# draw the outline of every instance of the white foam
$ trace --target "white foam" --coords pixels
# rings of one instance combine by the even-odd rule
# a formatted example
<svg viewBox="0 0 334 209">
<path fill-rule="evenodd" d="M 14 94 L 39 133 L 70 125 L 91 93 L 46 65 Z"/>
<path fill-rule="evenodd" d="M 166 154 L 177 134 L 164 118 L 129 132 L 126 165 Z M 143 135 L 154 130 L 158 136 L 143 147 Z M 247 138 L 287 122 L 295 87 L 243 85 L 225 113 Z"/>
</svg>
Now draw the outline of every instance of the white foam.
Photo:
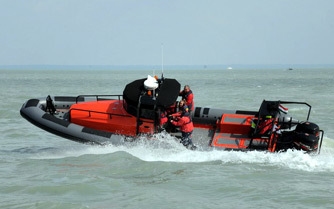
<svg viewBox="0 0 334 209">
<path fill-rule="evenodd" d="M 333 145 L 334 143 L 332 139 L 324 139 L 322 150 L 320 155 L 314 155 L 306 154 L 302 151 L 290 150 L 279 153 L 271 153 L 260 151 L 241 152 L 241 151 L 206 150 L 199 149 L 194 151 L 192 150 L 188 150 L 173 137 L 166 134 L 156 134 L 154 139 L 148 140 L 143 137 L 136 141 L 120 146 L 107 145 L 105 146 L 96 146 L 80 145 L 58 149 L 51 151 L 47 151 L 39 154 L 38 158 L 54 158 L 77 157 L 84 155 L 92 155 L 109 154 L 119 152 L 125 152 L 141 160 L 149 162 L 158 162 L 156 161 L 166 162 L 197 163 L 219 161 L 223 164 L 232 163 L 240 164 L 245 163 L 258 164 L 266 166 L 277 166 L 285 168 L 308 171 L 327 171 L 334 172 L 334 150 Z"/>
</svg>

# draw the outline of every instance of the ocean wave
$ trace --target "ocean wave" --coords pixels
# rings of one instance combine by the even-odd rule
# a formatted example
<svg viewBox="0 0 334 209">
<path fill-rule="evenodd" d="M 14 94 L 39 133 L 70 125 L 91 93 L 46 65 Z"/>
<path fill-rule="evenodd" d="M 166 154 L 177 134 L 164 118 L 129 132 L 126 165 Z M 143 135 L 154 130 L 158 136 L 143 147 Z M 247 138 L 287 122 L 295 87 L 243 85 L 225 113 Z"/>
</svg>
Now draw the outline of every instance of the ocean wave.
<svg viewBox="0 0 334 209">
<path fill-rule="evenodd" d="M 321 153 L 318 155 L 307 154 L 302 151 L 294 150 L 288 150 L 284 152 L 273 153 L 261 151 L 228 151 L 213 149 L 203 149 L 200 147 L 195 151 L 186 149 L 177 139 L 167 134 L 160 133 L 148 140 L 144 137 L 140 138 L 134 142 L 130 142 L 120 146 L 109 145 L 101 146 L 91 146 L 78 144 L 69 147 L 45 148 L 35 149 L 31 158 L 38 159 L 52 159 L 72 157 L 80 157 L 84 155 L 106 155 L 122 152 L 133 157 L 146 162 L 159 162 L 192 163 L 210 163 L 214 162 L 220 164 L 251 164 L 263 166 L 273 166 L 290 169 L 312 172 L 334 172 L 334 140 L 325 137 Z M 26 151 L 31 149 L 22 149 Z"/>
</svg>

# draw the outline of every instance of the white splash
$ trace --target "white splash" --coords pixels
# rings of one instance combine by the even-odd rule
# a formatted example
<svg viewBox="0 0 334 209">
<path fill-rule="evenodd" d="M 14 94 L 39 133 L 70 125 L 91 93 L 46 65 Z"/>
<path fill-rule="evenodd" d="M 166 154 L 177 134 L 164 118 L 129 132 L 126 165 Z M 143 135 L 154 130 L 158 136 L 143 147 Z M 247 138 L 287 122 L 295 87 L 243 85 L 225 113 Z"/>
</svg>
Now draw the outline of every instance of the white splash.
<svg viewBox="0 0 334 209">
<path fill-rule="evenodd" d="M 110 154 L 118 152 L 125 152 L 143 161 L 151 162 L 155 162 L 159 161 L 164 162 L 197 163 L 219 161 L 223 164 L 231 163 L 240 164 L 244 163 L 268 166 L 277 166 L 285 168 L 307 171 L 314 172 L 319 172 L 323 171 L 328 172 L 334 172 L 334 143 L 332 139 L 325 138 L 320 155 L 313 155 L 307 154 L 301 151 L 291 150 L 284 152 L 276 153 L 272 153 L 260 151 L 251 151 L 247 152 L 235 151 L 229 151 L 210 149 L 212 150 L 205 150 L 200 148 L 194 151 L 186 149 L 177 139 L 167 134 L 161 134 L 154 135 L 154 139 L 148 140 L 143 137 L 143 138 L 136 141 L 119 146 L 108 145 L 104 146 L 91 146 L 79 144 L 75 146 L 67 147 L 45 151 L 36 158 L 42 159 L 41 158 L 53 159 L 71 157 L 79 157 L 83 155 L 99 155 Z"/>
</svg>

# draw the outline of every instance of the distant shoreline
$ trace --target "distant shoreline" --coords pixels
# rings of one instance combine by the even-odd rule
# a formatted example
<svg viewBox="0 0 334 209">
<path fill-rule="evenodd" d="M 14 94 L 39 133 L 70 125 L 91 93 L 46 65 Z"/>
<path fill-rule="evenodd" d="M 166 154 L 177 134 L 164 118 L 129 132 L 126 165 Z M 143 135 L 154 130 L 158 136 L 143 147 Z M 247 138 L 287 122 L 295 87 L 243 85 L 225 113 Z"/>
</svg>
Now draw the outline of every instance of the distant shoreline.
<svg viewBox="0 0 334 209">
<path fill-rule="evenodd" d="M 164 70 L 227 70 L 250 69 L 288 69 L 292 70 L 299 69 L 334 69 L 334 64 L 314 64 L 310 65 L 302 64 L 290 64 L 292 65 L 285 64 L 263 65 L 259 65 L 251 64 L 247 65 L 233 64 L 227 65 L 167 65 L 163 66 Z M 161 71 L 161 65 L 0 65 L 0 70 L 152 70 Z"/>
</svg>

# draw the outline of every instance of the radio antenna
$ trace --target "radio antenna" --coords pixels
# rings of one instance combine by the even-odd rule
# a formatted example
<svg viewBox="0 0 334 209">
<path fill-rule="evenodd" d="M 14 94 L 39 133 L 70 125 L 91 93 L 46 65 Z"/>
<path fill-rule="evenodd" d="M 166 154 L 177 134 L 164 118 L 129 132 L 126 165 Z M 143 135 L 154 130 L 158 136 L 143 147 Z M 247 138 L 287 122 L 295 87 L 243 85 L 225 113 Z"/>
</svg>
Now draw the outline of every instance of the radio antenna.
<svg viewBox="0 0 334 209">
<path fill-rule="evenodd" d="M 163 57 L 164 59 L 163 55 L 164 57 L 163 52 L 163 42 L 161 45 L 161 63 L 162 77 L 163 80 L 163 72 L 164 68 L 163 70 L 164 66 L 163 60 L 164 62 Z"/>
</svg>

